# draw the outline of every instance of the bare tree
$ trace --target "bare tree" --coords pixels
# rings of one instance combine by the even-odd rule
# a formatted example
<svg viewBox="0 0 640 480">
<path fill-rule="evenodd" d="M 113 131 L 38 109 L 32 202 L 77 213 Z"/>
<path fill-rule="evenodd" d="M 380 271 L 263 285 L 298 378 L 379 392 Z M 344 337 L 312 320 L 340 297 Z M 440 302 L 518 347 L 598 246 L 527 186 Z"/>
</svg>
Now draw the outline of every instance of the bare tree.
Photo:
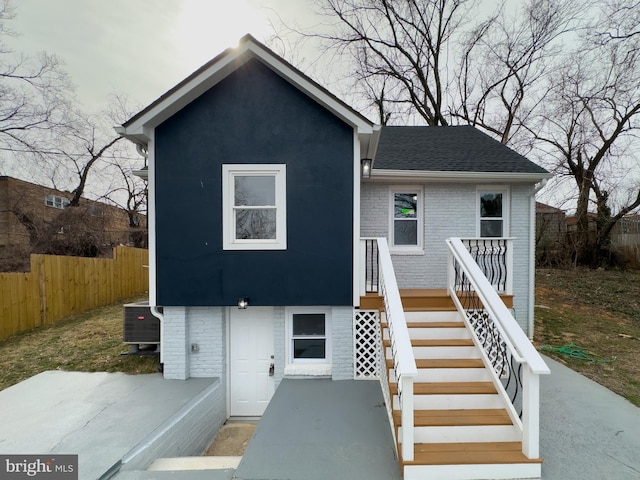
<svg viewBox="0 0 640 480">
<path fill-rule="evenodd" d="M 420 116 L 428 125 L 445 125 L 449 123 L 448 113 L 447 90 L 450 84 L 450 71 L 447 58 L 449 45 L 465 23 L 471 21 L 468 14 L 476 2 L 469 0 L 407 0 L 400 2 L 388 0 L 323 0 L 321 4 L 323 13 L 330 18 L 337 18 L 339 22 L 331 33 L 317 34 L 336 48 L 348 51 L 355 60 L 357 72 L 355 77 L 375 88 L 367 90 L 373 94 L 369 102 L 378 108 L 383 107 L 382 119 L 386 118 L 390 110 L 396 110 L 405 114 L 409 111 Z"/>
<path fill-rule="evenodd" d="M 43 53 L 34 58 L 15 53 L 9 49 L 3 39 L 14 34 L 7 24 L 15 16 L 9 0 L 0 0 L 0 149 L 12 156 L 26 153 L 39 155 L 48 150 L 57 130 L 66 128 L 70 120 L 68 116 L 72 86 L 60 62 L 57 57 Z"/>
<path fill-rule="evenodd" d="M 513 139 L 519 132 L 522 125 L 526 124 L 544 100 L 547 90 L 542 88 L 544 78 L 555 66 L 555 61 L 561 52 L 559 40 L 562 36 L 579 28 L 578 16 L 584 12 L 588 3 L 581 0 L 528 0 L 522 4 L 516 13 L 508 13 L 503 9 L 477 26 L 465 40 L 457 75 L 458 81 L 457 90 L 458 98 L 452 103 L 453 116 L 467 123 L 481 128 L 495 136 L 504 144 L 514 144 Z"/>
<path fill-rule="evenodd" d="M 640 53 L 637 36 L 624 36 L 605 42 L 593 42 L 593 38 L 603 38 L 590 35 L 573 54 L 567 55 L 565 66 L 548 83 L 551 94 L 537 123 L 528 127 L 548 155 L 555 159 L 557 173 L 571 180 L 576 192 L 576 207 L 577 227 L 575 248 L 576 262 L 598 265 L 610 252 L 610 238 L 612 229 L 622 217 L 640 206 L 640 176 L 634 169 L 638 164 L 638 135 L 640 131 Z M 619 6 L 620 1 L 603 6 L 606 19 L 612 5 Z"/>
<path fill-rule="evenodd" d="M 134 246 L 140 248 L 146 248 L 148 244 L 147 239 L 147 226 L 146 217 L 148 192 L 146 182 L 141 179 L 136 177 L 132 172 L 131 161 L 131 157 L 119 156 L 111 159 L 109 171 L 113 171 L 114 186 L 102 197 L 107 201 L 117 206 L 126 212 L 128 220 L 130 242 Z"/>
</svg>

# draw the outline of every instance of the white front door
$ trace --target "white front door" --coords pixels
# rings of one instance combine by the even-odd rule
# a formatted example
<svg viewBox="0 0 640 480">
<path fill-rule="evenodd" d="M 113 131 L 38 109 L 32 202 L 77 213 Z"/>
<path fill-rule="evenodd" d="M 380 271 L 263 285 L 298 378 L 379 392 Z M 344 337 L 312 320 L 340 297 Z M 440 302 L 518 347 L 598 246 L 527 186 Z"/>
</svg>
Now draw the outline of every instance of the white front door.
<svg viewBox="0 0 640 480">
<path fill-rule="evenodd" d="M 274 360 L 274 332 L 273 307 L 249 307 L 243 310 L 235 308 L 230 308 L 230 416 L 261 416 L 274 393 L 274 378 L 270 374 L 270 367 Z"/>
</svg>

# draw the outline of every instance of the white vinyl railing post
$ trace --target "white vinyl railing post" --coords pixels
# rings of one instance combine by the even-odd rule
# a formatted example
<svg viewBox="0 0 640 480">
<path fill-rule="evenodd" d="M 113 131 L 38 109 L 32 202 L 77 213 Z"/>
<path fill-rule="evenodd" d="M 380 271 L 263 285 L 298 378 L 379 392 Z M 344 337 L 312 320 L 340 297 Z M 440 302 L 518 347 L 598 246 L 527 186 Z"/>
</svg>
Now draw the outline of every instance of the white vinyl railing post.
<svg viewBox="0 0 640 480">
<path fill-rule="evenodd" d="M 414 413 L 413 390 L 413 376 L 412 376 L 406 374 L 402 376 L 402 396 L 403 400 L 401 417 L 402 415 L 402 457 L 404 461 L 414 461 Z"/>
<path fill-rule="evenodd" d="M 528 365 L 523 366 L 523 411 L 522 424 L 523 428 L 522 451 L 529 458 L 539 458 L 539 432 L 540 410 L 540 396 L 539 392 L 540 382 L 540 376 L 532 372 Z"/>
<path fill-rule="evenodd" d="M 454 258 L 451 249 L 448 249 L 448 259 L 447 266 L 448 264 L 447 279 L 447 285 L 449 291 L 455 291 L 455 281 L 456 283 L 455 274 L 455 269 L 453 260 Z"/>
</svg>

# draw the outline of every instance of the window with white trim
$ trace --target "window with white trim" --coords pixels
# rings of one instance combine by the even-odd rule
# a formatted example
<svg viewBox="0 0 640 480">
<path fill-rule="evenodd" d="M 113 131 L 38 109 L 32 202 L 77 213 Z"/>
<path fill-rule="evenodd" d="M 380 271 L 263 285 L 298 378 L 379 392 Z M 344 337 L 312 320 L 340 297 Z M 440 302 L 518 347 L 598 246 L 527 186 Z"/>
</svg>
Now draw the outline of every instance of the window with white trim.
<svg viewBox="0 0 640 480">
<path fill-rule="evenodd" d="M 509 236 L 508 213 L 509 215 L 509 198 L 508 189 L 494 188 L 482 188 L 478 190 L 478 231 L 479 237 L 495 238 Z"/>
<path fill-rule="evenodd" d="M 282 164 L 230 164 L 222 166 L 223 182 L 222 188 L 223 196 L 223 250 L 286 250 L 286 166 Z"/>
<path fill-rule="evenodd" d="M 54 208 L 63 209 L 71 203 L 67 198 L 55 195 L 46 195 L 45 202 L 46 205 Z"/>
<path fill-rule="evenodd" d="M 288 338 L 289 344 L 289 362 L 294 364 L 329 363 L 330 359 L 331 344 L 330 339 L 330 317 L 328 312 L 322 309 L 306 308 L 301 309 L 296 309 L 289 312 Z"/>
<path fill-rule="evenodd" d="M 415 187 L 405 187 L 401 188 L 392 188 L 390 198 L 390 248 L 396 252 L 421 252 L 423 247 L 423 212 L 422 189 Z"/>
</svg>

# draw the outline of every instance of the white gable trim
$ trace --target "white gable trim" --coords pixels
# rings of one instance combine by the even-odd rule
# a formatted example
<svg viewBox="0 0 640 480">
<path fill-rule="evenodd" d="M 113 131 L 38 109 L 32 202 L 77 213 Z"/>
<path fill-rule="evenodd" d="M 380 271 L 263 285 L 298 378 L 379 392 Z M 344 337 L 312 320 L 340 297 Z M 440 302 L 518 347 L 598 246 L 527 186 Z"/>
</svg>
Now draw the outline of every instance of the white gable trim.
<svg viewBox="0 0 640 480">
<path fill-rule="evenodd" d="M 326 108 L 346 123 L 355 128 L 362 134 L 373 133 L 373 125 L 351 109 L 272 53 L 248 37 L 244 39 L 238 47 L 228 50 L 222 54 L 208 66 L 197 72 L 174 90 L 167 93 L 123 129 L 120 133 L 134 141 L 143 142 L 149 138 L 150 131 L 165 120 L 169 118 L 225 78 L 234 71 L 251 59 L 257 58 L 287 81 L 302 91 L 315 101 Z"/>
</svg>

